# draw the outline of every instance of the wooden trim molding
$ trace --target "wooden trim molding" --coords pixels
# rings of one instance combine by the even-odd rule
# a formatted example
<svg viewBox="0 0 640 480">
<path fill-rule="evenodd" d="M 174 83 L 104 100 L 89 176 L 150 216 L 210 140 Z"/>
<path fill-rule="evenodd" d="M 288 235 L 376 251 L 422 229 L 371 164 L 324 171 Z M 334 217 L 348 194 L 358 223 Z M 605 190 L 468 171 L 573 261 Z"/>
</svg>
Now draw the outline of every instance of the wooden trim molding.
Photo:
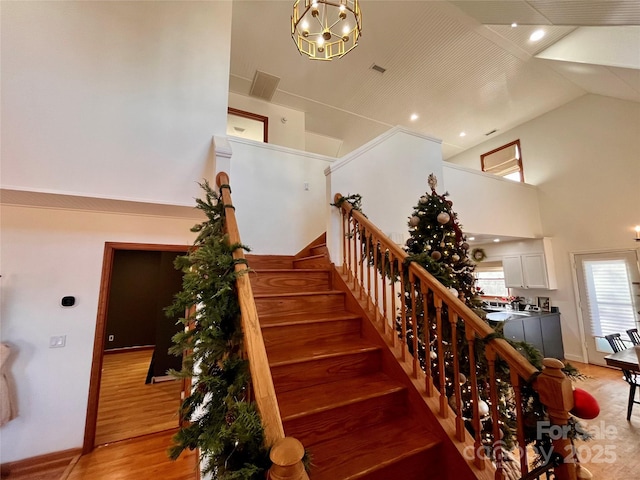
<svg viewBox="0 0 640 480">
<path fill-rule="evenodd" d="M 82 454 L 90 453 L 95 445 L 95 439 L 102 367 L 104 352 L 104 341 L 106 332 L 107 312 L 109 301 L 109 294 L 113 269 L 113 261 L 116 250 L 161 251 L 174 252 L 187 252 L 191 246 L 179 245 L 149 244 L 132 243 L 105 242 L 98 306 L 91 370 L 87 408 L 84 438 L 82 450 Z"/>
<path fill-rule="evenodd" d="M 268 144 L 268 129 L 269 117 L 250 112 L 228 107 L 228 114 L 238 116 L 240 117 L 258 121 L 263 123 L 263 142 Z"/>
<path fill-rule="evenodd" d="M 1 474 L 2 478 L 8 477 L 12 474 L 15 475 L 20 474 L 24 475 L 29 474 L 36 476 L 36 474 L 47 471 L 53 468 L 67 466 L 78 459 L 81 453 L 81 448 L 72 449 L 50 453 L 17 461 L 4 463 L 0 467 Z"/>
</svg>

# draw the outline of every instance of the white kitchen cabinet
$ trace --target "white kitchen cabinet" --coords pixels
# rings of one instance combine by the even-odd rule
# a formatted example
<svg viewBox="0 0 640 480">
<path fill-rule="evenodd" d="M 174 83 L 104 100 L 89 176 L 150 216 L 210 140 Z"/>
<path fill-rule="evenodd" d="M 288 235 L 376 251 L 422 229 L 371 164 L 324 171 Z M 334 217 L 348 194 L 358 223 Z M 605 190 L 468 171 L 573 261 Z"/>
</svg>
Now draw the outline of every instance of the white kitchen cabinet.
<svg viewBox="0 0 640 480">
<path fill-rule="evenodd" d="M 524 288 L 524 278 L 522 264 L 520 255 L 515 255 L 502 257 L 502 263 L 505 281 L 505 286 L 508 288 Z"/>
<path fill-rule="evenodd" d="M 543 241 L 544 253 L 529 253 L 518 255 L 512 255 L 504 256 L 502 260 L 506 287 L 510 288 L 531 289 L 548 289 L 552 290 L 557 288 L 550 239 L 546 237 Z"/>
</svg>

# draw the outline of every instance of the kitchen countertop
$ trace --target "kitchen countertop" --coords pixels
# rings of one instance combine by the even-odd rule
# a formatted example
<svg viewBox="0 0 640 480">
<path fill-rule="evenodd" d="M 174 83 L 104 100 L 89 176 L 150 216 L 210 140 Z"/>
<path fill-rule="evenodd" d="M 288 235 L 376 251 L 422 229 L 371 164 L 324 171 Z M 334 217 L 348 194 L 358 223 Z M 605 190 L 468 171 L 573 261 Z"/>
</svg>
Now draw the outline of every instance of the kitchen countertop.
<svg viewBox="0 0 640 480">
<path fill-rule="evenodd" d="M 549 315 L 557 315 L 559 312 L 537 311 L 519 311 L 507 309 L 490 308 L 485 310 L 487 313 L 486 318 L 490 321 L 498 322 L 510 320 L 527 318 L 548 316 Z"/>
</svg>

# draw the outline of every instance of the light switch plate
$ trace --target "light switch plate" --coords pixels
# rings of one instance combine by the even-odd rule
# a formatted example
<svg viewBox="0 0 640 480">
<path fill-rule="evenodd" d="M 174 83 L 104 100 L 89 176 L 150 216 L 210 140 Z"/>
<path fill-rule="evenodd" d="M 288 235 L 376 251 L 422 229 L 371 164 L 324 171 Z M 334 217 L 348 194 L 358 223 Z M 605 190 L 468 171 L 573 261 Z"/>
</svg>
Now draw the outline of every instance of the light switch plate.
<svg viewBox="0 0 640 480">
<path fill-rule="evenodd" d="M 49 344 L 49 348 L 60 348 L 65 347 L 66 343 L 66 335 L 61 335 L 59 336 L 51 336 L 50 339 Z"/>
</svg>

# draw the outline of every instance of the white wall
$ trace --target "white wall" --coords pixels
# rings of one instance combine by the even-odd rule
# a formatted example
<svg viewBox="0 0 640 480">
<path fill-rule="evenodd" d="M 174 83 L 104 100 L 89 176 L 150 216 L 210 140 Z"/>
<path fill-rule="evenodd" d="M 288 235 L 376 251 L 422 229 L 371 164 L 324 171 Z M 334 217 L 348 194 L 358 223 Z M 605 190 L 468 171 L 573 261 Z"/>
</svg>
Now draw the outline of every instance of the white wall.
<svg viewBox="0 0 640 480">
<path fill-rule="evenodd" d="M 211 135 L 225 133 L 228 89 L 231 12 L 231 2 L 110 2 L 55 2 L 2 2 L 1 28 L 2 82 L 2 187 L 9 188 L 188 205 L 199 195 L 197 181 L 212 174 Z"/>
<path fill-rule="evenodd" d="M 182 219 L 10 206 L 3 206 L 1 210 L 2 220 L 1 240 L 2 276 L 0 280 L 1 308 L 1 341 L 9 343 L 15 350 L 10 372 L 17 386 L 18 417 L 1 428 L 2 463 L 82 446 L 83 440 L 102 265 L 105 242 L 130 242 L 191 245 L 195 237 L 189 230 L 197 222 L 192 219 Z M 66 334 L 66 347 L 52 349 L 48 347 L 49 336 Z M 77 304 L 70 308 L 61 308 L 60 299 L 68 295 L 76 296 Z"/>
<path fill-rule="evenodd" d="M 464 231 L 470 233 L 531 238 L 541 236 L 542 229 L 539 208 L 537 188 L 533 186 L 504 179 L 500 177 L 450 163 L 443 162 L 444 187 L 449 193 Z"/>
<path fill-rule="evenodd" d="M 442 164 L 441 141 L 414 133 L 395 126 L 394 128 L 351 153 L 332 165 L 327 174 L 327 205 L 334 202 L 334 194 L 339 193 L 345 196 L 358 193 L 363 196 L 363 211 L 376 226 L 386 233 L 403 233 L 406 239 L 408 229 L 407 222 L 420 196 L 429 190 L 427 182 L 428 175 L 434 173 L 442 182 Z M 338 265 L 342 263 L 341 248 L 340 218 L 337 210 L 332 206 L 328 212 L 328 244 L 333 261 Z M 444 192 L 439 186 L 438 192 Z"/>
<path fill-rule="evenodd" d="M 633 227 L 640 222 L 640 104 L 596 95 L 585 95 L 563 106 L 450 159 L 450 162 L 480 169 L 479 155 L 518 138 L 521 142 L 525 180 L 538 187 L 543 234 L 552 238 L 558 284 L 557 291 L 527 291 L 527 296 L 550 296 L 552 305 L 560 307 L 565 353 L 568 359 L 583 360 L 570 257 L 571 252 L 635 248 Z"/>
<path fill-rule="evenodd" d="M 295 254 L 326 230 L 325 213 L 328 206 L 326 202 L 324 171 L 335 159 L 244 139 L 228 138 L 232 153 L 230 164 L 230 184 L 242 241 L 258 254 Z M 308 182 L 308 190 L 304 189 Z"/>
<path fill-rule="evenodd" d="M 230 92 L 229 95 L 229 106 L 238 109 L 265 116 L 269 118 L 268 142 L 272 144 L 292 148 L 305 151 L 305 113 L 301 111 L 285 107 L 252 97 L 245 96 Z M 286 122 L 282 122 L 282 118 L 286 118 Z"/>
</svg>

